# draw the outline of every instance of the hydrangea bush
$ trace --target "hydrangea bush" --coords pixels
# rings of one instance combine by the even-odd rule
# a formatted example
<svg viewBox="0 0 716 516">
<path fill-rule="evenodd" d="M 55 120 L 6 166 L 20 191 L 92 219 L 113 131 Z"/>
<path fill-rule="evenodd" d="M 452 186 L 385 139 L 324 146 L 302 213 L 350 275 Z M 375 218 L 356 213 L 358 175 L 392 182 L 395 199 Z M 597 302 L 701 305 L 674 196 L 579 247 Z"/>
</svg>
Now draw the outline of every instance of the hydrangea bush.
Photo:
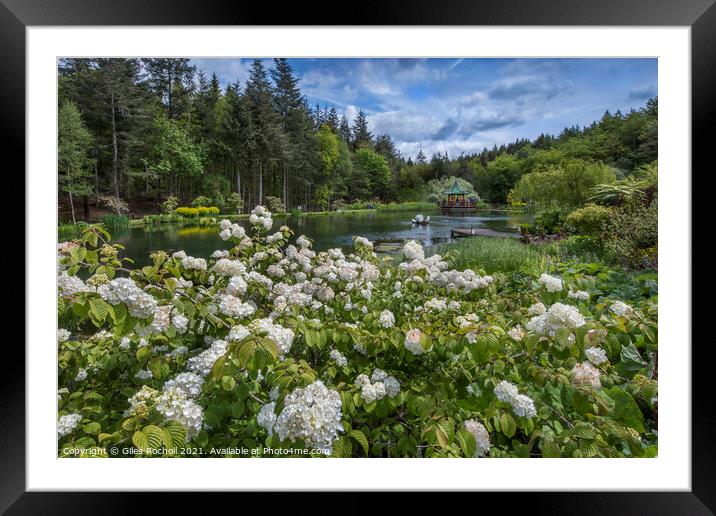
<svg viewBox="0 0 716 516">
<path fill-rule="evenodd" d="M 352 254 L 336 249 L 314 253 L 310 239 L 300 236 L 293 245 L 289 227 L 274 229 L 270 211 L 258 206 L 251 214 L 251 232 L 224 219 L 216 230 L 234 247 L 216 251 L 207 259 L 157 251 L 151 254 L 152 265 L 134 269 L 101 226 L 87 226 L 79 240 L 58 244 L 58 446 L 60 456 L 122 456 L 129 446 L 134 456 L 246 456 L 236 448 L 256 449 L 259 456 L 300 455 L 309 449 L 314 457 L 654 457 L 657 452 L 657 297 L 618 299 L 602 283 L 601 276 L 566 270 L 531 277 L 523 273 L 486 275 L 482 270 L 453 270 L 450 256 L 426 255 L 418 242 L 406 243 L 401 262 L 374 254 L 372 242 L 356 236 Z"/>
</svg>

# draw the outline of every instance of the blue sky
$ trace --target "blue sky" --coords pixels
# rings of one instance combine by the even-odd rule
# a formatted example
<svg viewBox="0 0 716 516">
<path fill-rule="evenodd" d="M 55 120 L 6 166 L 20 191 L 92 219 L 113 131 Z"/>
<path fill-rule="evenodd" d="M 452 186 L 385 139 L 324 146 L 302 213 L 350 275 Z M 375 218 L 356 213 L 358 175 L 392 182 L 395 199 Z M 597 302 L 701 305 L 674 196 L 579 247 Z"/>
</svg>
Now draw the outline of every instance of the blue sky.
<svg viewBox="0 0 716 516">
<path fill-rule="evenodd" d="M 447 151 L 451 157 L 523 138 L 535 138 L 542 132 L 558 134 L 565 126 L 589 124 L 605 112 L 643 107 L 647 99 L 657 94 L 657 59 L 487 59 L 483 58 L 395 59 L 348 59 L 302 58 L 289 60 L 300 80 L 299 85 L 312 106 L 316 104 L 334 106 L 351 121 L 360 108 L 367 112 L 369 127 L 372 133 L 389 133 L 404 156 L 413 158 L 421 147 L 426 155 Z M 202 59 L 191 60 L 208 75 L 215 72 L 223 86 L 238 79 L 243 84 L 248 76 L 251 59 Z M 274 63 L 268 58 L 264 63 L 270 68 Z"/>
</svg>

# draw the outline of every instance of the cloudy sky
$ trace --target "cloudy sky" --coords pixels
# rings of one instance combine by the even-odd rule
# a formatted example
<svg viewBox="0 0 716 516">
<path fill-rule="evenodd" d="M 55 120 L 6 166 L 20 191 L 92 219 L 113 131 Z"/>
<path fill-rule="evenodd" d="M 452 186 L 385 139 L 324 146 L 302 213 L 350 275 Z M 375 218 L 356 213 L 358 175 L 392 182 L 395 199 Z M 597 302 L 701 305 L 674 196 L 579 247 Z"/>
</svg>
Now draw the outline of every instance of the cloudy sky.
<svg viewBox="0 0 716 516">
<path fill-rule="evenodd" d="M 542 132 L 558 134 L 565 126 L 589 124 L 605 112 L 643 107 L 647 99 L 657 95 L 657 59 L 321 59 L 289 59 L 300 80 L 300 88 L 313 107 L 317 103 L 334 107 L 351 121 L 360 108 L 367 113 L 370 130 L 375 134 L 389 133 L 405 157 L 413 157 L 421 147 L 426 155 L 447 151 L 451 157 L 523 138 L 535 138 Z M 251 59 L 194 59 L 193 63 L 209 75 L 214 71 L 223 85 L 239 80 L 242 84 L 247 80 Z M 272 60 L 266 59 L 266 67 L 272 67 Z"/>
</svg>

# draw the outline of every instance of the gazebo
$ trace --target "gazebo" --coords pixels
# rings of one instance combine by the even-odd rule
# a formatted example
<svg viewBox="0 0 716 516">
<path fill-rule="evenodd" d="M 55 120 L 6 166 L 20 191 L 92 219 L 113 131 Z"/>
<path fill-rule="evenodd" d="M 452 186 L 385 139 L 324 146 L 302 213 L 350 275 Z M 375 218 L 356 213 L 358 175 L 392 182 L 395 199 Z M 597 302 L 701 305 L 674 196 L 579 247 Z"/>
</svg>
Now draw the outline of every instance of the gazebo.
<svg viewBox="0 0 716 516">
<path fill-rule="evenodd" d="M 448 190 L 443 193 L 445 197 L 441 204 L 441 209 L 450 210 L 472 210 L 476 209 L 476 202 L 475 198 L 462 188 L 455 180 L 453 184 Z"/>
</svg>

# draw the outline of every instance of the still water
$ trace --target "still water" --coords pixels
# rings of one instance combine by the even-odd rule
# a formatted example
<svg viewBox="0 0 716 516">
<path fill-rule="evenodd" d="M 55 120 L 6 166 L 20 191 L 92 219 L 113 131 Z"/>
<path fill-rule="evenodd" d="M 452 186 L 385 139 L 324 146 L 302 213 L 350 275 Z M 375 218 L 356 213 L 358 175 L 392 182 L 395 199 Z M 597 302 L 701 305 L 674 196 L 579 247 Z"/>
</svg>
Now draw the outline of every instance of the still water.
<svg viewBox="0 0 716 516">
<path fill-rule="evenodd" d="M 294 239 L 302 233 L 314 241 L 314 250 L 321 251 L 334 247 L 349 248 L 352 244 L 352 236 L 362 236 L 376 243 L 401 243 L 408 240 L 417 240 L 427 247 L 449 241 L 451 229 L 463 227 L 483 228 L 499 232 L 514 233 L 519 232 L 519 224 L 531 220 L 530 215 L 495 212 L 481 212 L 469 214 L 445 215 L 430 213 L 431 223 L 425 226 L 413 225 L 411 221 L 413 214 L 408 212 L 388 213 L 372 213 L 341 214 L 295 217 L 275 217 L 272 232 L 286 224 L 295 232 Z M 149 253 L 160 249 L 170 252 L 181 250 L 192 256 L 207 258 L 215 249 L 228 249 L 232 245 L 219 239 L 217 228 L 172 224 L 162 224 L 114 232 L 112 240 L 125 246 L 124 256 L 132 258 L 137 266 L 149 264 Z M 246 218 L 237 222 L 248 230 L 251 225 Z"/>
</svg>

